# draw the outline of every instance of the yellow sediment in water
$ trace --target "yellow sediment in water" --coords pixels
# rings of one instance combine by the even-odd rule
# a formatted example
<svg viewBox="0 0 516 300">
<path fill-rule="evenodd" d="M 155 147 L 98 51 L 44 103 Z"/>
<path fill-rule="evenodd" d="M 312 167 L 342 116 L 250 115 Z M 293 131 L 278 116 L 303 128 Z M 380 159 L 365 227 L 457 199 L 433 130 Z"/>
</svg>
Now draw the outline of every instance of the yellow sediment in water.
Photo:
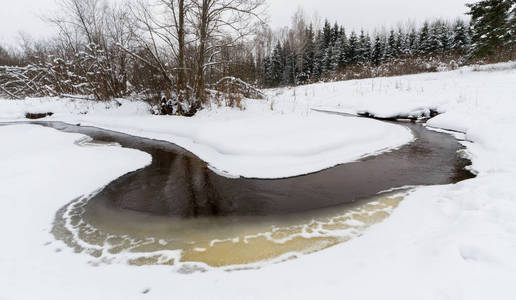
<svg viewBox="0 0 516 300">
<path fill-rule="evenodd" d="M 181 232 L 180 240 L 161 227 L 157 227 L 154 237 L 134 231 L 135 225 L 130 228 L 116 228 L 116 233 L 110 232 L 110 228 L 80 220 L 80 213 L 75 214 L 73 207 L 64 213 L 61 220 L 56 219 L 54 235 L 76 249 L 90 254 L 103 262 L 122 261 L 136 266 L 151 265 L 172 265 L 188 263 L 200 263 L 213 267 L 220 267 L 246 265 L 268 261 L 283 260 L 286 256 L 313 253 L 341 243 L 361 234 L 369 226 L 385 220 L 399 204 L 405 195 L 399 192 L 379 196 L 352 206 L 328 209 L 313 216 L 305 216 L 290 219 L 286 222 L 279 217 L 276 224 L 270 221 L 264 224 L 250 222 L 224 227 L 214 230 L 207 224 L 206 230 L 193 230 L 188 223 L 183 224 L 179 222 L 173 226 Z M 82 208 L 76 211 L 81 212 Z"/>
<path fill-rule="evenodd" d="M 380 222 L 388 217 L 391 211 L 399 205 L 403 197 L 386 197 L 353 209 L 344 216 L 339 216 L 320 221 L 316 221 L 309 224 L 277 229 L 273 232 L 265 233 L 257 237 L 252 237 L 244 239 L 240 238 L 213 243 L 198 244 L 182 251 L 181 262 L 201 262 L 210 266 L 219 267 L 231 265 L 243 265 L 273 259 L 288 253 L 301 253 L 306 254 L 322 250 L 346 241 L 351 237 L 337 233 L 344 230 L 357 229 L 362 229 L 373 224 Z M 312 236 L 302 236 L 303 231 Z"/>
<path fill-rule="evenodd" d="M 184 249 L 181 258 L 181 262 L 201 262 L 214 267 L 220 267 L 234 265 L 243 265 L 273 259 L 287 253 L 306 253 L 321 250 L 339 243 L 338 238 L 324 237 L 316 237 L 312 238 L 296 237 L 284 243 L 276 243 L 263 237 L 249 239 L 247 243 L 242 241 L 234 242 L 230 241 L 220 242 L 206 248 L 202 248 L 202 251 L 195 249 Z"/>
</svg>

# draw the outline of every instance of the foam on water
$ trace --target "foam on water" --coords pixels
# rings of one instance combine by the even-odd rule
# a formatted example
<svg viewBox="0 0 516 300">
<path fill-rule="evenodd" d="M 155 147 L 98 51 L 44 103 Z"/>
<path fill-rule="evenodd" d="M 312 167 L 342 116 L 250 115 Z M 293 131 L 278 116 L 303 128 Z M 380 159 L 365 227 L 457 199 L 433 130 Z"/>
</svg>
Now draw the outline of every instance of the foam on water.
<svg viewBox="0 0 516 300">
<path fill-rule="evenodd" d="M 454 138 L 445 134 L 429 131 L 418 125 L 406 124 L 417 137 L 415 141 L 395 151 L 304 176 L 274 180 L 263 180 L 239 178 L 230 179 L 218 173 L 196 157 L 170 143 L 135 137 L 90 127 L 80 127 L 57 123 L 48 123 L 58 129 L 88 135 L 93 138 L 81 141 L 80 146 L 121 146 L 145 151 L 153 156 L 152 164 L 141 170 L 124 175 L 95 193 L 76 200 L 64 207 L 57 213 L 53 231 L 54 235 L 78 252 L 87 253 L 91 258 L 91 264 L 120 263 L 136 265 L 168 265 L 179 272 L 195 272 L 218 268 L 229 270 L 257 268 L 267 264 L 280 262 L 325 249 L 361 235 L 369 226 L 382 221 L 389 216 L 412 187 L 423 185 L 448 184 L 471 178 L 472 174 L 463 169 L 470 162 L 457 156 L 457 152 L 461 147 Z"/>
<path fill-rule="evenodd" d="M 216 267 L 222 267 L 228 270 L 259 267 L 267 263 L 275 263 L 319 251 L 349 240 L 362 234 L 366 228 L 387 218 L 399 204 L 407 192 L 398 191 L 382 194 L 372 199 L 343 207 L 335 207 L 305 214 L 271 217 L 266 219 L 249 217 L 229 218 L 209 218 L 187 219 L 151 216 L 130 212 L 126 222 L 119 222 L 118 218 L 106 218 L 95 213 L 88 213 L 87 204 L 94 194 L 76 200 L 61 209 L 57 214 L 52 232 L 56 238 L 63 241 L 77 252 L 89 253 L 93 265 L 105 263 L 125 263 L 138 266 L 147 265 L 172 265 L 180 271 L 189 270 L 206 270 Z"/>
</svg>

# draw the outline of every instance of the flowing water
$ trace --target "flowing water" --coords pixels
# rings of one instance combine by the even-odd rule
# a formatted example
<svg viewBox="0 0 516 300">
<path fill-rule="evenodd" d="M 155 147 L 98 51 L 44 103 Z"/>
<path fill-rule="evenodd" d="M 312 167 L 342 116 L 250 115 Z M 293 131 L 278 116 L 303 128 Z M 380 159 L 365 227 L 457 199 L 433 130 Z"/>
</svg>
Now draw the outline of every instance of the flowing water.
<svg viewBox="0 0 516 300">
<path fill-rule="evenodd" d="M 265 261 L 277 262 L 320 250 L 341 243 L 361 234 L 365 228 L 388 217 L 410 190 L 385 193 L 380 192 L 398 187 L 454 183 L 474 176 L 464 168 L 470 163 L 457 153 L 463 147 L 450 135 L 427 130 L 422 125 L 407 123 L 402 125 L 410 128 L 416 137 L 415 141 L 395 150 L 311 174 L 287 179 L 267 180 L 222 177 L 211 171 L 206 164 L 190 153 L 171 143 L 136 137 L 91 127 L 74 126 L 57 122 L 37 122 L 63 131 L 81 133 L 92 137 L 94 141 L 81 146 L 110 146 L 114 143 L 150 153 L 153 158 L 152 164 L 145 168 L 123 176 L 96 193 L 74 200 L 57 213 L 53 231 L 55 236 L 79 252 L 88 252 L 92 257 L 92 264 L 122 262 L 138 265 L 157 264 L 173 265 L 187 271 L 215 267 L 239 266 L 254 267 Z"/>
</svg>

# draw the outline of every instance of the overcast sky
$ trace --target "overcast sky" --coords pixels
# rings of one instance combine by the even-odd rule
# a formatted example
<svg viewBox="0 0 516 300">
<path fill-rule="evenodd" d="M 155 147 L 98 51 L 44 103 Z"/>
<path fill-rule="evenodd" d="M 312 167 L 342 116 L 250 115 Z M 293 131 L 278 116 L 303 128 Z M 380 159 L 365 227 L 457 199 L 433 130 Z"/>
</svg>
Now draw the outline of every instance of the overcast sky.
<svg viewBox="0 0 516 300">
<path fill-rule="evenodd" d="M 453 19 L 464 14 L 465 10 L 465 4 L 474 0 L 333 0 L 268 0 L 271 25 L 275 28 L 289 25 L 293 14 L 301 6 L 310 18 L 315 14 L 319 15 L 321 19 L 327 18 L 332 22 L 337 21 L 349 29 L 362 29 L 371 30 L 383 26 L 387 27 L 394 26 L 400 22 L 414 21 L 419 22 L 437 17 Z M 19 32 L 23 31 L 35 38 L 48 37 L 53 30 L 38 17 L 55 9 L 55 0 L 2 0 L 2 6 L 0 10 L 0 43 L 14 44 Z"/>
<path fill-rule="evenodd" d="M 358 30 L 362 28 L 366 30 L 372 30 L 382 26 L 390 27 L 396 25 L 401 22 L 413 21 L 414 22 L 422 22 L 427 19 L 432 19 L 438 17 L 448 19 L 454 19 L 459 16 L 463 16 L 466 11 L 465 3 L 476 2 L 473 0 L 268 0 L 270 8 L 271 20 L 273 26 L 285 26 L 289 25 L 291 21 L 291 17 L 298 7 L 302 7 L 306 14 L 310 16 L 318 14 L 321 19 L 328 18 L 332 23 L 336 21 L 348 28 Z"/>
</svg>

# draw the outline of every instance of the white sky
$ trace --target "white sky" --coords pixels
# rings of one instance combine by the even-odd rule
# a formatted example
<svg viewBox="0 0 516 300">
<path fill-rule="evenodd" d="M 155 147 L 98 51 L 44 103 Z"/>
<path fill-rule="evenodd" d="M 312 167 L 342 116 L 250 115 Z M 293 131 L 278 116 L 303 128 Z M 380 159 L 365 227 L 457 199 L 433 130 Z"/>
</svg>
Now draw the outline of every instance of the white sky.
<svg viewBox="0 0 516 300">
<path fill-rule="evenodd" d="M 337 21 L 349 29 L 354 29 L 358 30 L 362 28 L 369 30 L 383 26 L 390 27 L 402 22 L 413 21 L 418 23 L 431 18 L 440 17 L 450 19 L 463 15 L 466 10 L 464 4 L 474 0 L 268 0 L 272 28 L 276 28 L 289 25 L 293 14 L 301 6 L 310 19 L 315 13 L 322 19 L 327 18 L 332 22 Z M 0 43 L 13 45 L 22 30 L 37 39 L 47 37 L 51 34 L 52 28 L 40 20 L 39 16 L 54 10 L 56 6 L 55 0 L 1 0 L 0 11 Z"/>
<path fill-rule="evenodd" d="M 323 22 L 325 18 L 329 19 L 333 24 L 335 21 L 349 29 L 359 30 L 362 28 L 366 30 L 372 30 L 384 26 L 388 28 L 407 21 L 420 23 L 427 19 L 439 18 L 450 19 L 455 19 L 456 17 L 463 16 L 466 11 L 465 3 L 475 2 L 475 0 L 267 0 L 270 7 L 271 19 L 273 27 L 277 27 L 290 25 L 293 14 L 297 11 L 298 7 L 302 7 L 306 15 L 311 19 L 314 14 L 318 14 Z"/>
<path fill-rule="evenodd" d="M 52 29 L 38 17 L 56 8 L 55 0 L 0 0 L 2 2 L 0 6 L 0 44 L 13 44 L 21 30 L 29 34 L 34 38 L 47 37 L 50 33 Z"/>
</svg>

